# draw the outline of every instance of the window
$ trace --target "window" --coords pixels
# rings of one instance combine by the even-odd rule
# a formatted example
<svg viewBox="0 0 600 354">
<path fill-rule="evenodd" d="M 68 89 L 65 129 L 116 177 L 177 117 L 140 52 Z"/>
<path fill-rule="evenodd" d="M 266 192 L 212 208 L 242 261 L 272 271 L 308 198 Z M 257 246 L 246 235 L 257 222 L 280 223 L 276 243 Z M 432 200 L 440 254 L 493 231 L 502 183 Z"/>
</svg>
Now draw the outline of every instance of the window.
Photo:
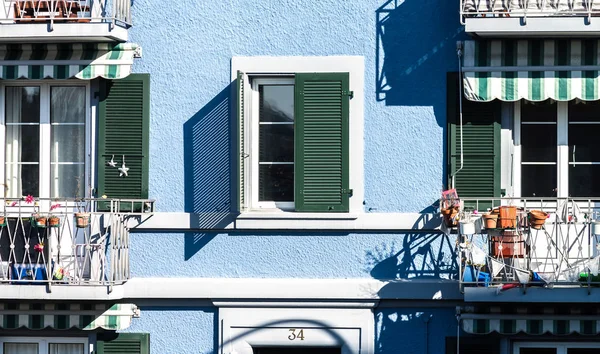
<svg viewBox="0 0 600 354">
<path fill-rule="evenodd" d="M 450 72 L 448 79 L 448 183 L 457 188 L 459 196 L 469 198 L 499 197 L 503 195 L 511 197 L 539 198 L 566 197 L 600 197 L 600 186 L 592 179 L 600 173 L 600 153 L 594 144 L 600 131 L 600 102 L 574 100 L 567 102 L 547 100 L 540 102 L 522 101 L 512 102 L 474 102 L 463 99 L 462 134 L 463 162 L 461 167 L 461 144 L 458 105 L 458 76 Z"/>
<path fill-rule="evenodd" d="M 19 198 L 24 195 L 46 198 L 65 198 L 84 197 L 88 171 L 85 167 L 87 158 L 86 149 L 89 139 L 89 91 L 88 86 L 79 82 L 52 83 L 26 84 L 17 84 L 7 83 L 3 87 L 5 105 L 3 109 L 5 130 L 4 139 L 4 179 L 6 196 L 10 198 Z"/>
<path fill-rule="evenodd" d="M 29 337 L 5 337 L 0 339 L 0 354 L 89 354 L 87 342 L 87 338 L 51 338 Z"/>
<path fill-rule="evenodd" d="M 245 57 L 233 59 L 238 91 L 238 174 L 239 178 L 238 207 L 240 211 L 284 211 L 334 213 L 362 210 L 363 173 L 362 168 L 362 105 L 363 59 L 358 57 Z"/>
</svg>

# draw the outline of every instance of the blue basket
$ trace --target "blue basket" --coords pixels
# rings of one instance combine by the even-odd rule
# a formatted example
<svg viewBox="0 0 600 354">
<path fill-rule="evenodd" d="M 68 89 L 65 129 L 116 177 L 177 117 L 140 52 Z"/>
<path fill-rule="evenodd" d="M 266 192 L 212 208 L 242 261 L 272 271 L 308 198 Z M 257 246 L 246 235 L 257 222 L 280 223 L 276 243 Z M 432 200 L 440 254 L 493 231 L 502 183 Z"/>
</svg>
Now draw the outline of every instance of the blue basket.
<svg viewBox="0 0 600 354">
<path fill-rule="evenodd" d="M 47 276 L 46 265 L 42 264 L 13 264 L 11 267 L 11 282 L 21 284 L 30 284 L 38 282 L 44 280 L 48 280 Z"/>
</svg>

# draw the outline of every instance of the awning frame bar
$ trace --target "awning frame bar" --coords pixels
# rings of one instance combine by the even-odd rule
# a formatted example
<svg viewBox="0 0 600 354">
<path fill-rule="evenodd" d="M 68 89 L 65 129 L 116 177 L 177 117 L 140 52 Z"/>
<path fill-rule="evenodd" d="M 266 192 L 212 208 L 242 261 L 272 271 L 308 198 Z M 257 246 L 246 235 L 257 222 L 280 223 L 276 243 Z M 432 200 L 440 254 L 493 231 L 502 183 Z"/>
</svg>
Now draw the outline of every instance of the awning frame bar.
<svg viewBox="0 0 600 354">
<path fill-rule="evenodd" d="M 474 67 L 470 66 L 468 67 L 462 66 L 462 72 L 541 72 L 554 71 L 552 72 L 561 71 L 600 71 L 600 65 L 584 65 L 582 66 L 484 66 Z"/>
</svg>

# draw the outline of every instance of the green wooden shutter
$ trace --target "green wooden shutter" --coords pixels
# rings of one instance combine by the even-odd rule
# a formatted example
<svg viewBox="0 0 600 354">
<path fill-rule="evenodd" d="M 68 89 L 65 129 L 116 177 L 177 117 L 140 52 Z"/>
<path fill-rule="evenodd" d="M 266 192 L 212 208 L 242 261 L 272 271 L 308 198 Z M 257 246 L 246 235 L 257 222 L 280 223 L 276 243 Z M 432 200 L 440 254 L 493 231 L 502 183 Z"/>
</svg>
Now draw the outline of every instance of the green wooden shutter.
<svg viewBox="0 0 600 354">
<path fill-rule="evenodd" d="M 244 85 L 245 87 L 244 74 L 240 70 L 237 73 L 237 146 L 236 150 L 237 162 L 237 189 L 238 193 L 237 198 L 237 211 L 241 212 L 245 205 L 245 180 L 244 176 L 245 172 L 245 148 L 244 144 L 245 106 Z"/>
<path fill-rule="evenodd" d="M 150 84 L 149 74 L 131 74 L 127 78 L 109 81 L 102 81 L 99 110 L 98 177 L 98 196 L 105 195 L 110 198 L 148 199 L 149 140 L 149 120 L 150 104 L 149 100 Z M 124 156 L 126 165 L 129 169 L 128 176 L 120 177 L 118 169 L 106 165 L 113 155 L 118 167 L 120 167 Z"/>
<path fill-rule="evenodd" d="M 501 133 L 500 114 L 501 106 L 499 101 L 485 102 L 477 102 L 469 101 L 463 98 L 463 156 L 464 160 L 463 169 L 456 173 L 456 172 L 460 167 L 460 142 L 458 78 L 457 73 L 449 73 L 448 78 L 448 110 L 447 114 L 448 122 L 449 179 L 448 184 L 450 185 L 452 177 L 455 172 L 455 187 L 460 198 L 495 197 L 500 197 L 500 161 Z"/>
<path fill-rule="evenodd" d="M 295 210 L 302 212 L 348 212 L 350 195 L 349 182 L 349 73 L 303 73 L 295 75 Z"/>
<path fill-rule="evenodd" d="M 109 340 L 108 336 L 99 336 L 97 343 L 97 354 L 150 354 L 149 343 L 149 333 L 120 333 L 113 336 Z"/>
</svg>

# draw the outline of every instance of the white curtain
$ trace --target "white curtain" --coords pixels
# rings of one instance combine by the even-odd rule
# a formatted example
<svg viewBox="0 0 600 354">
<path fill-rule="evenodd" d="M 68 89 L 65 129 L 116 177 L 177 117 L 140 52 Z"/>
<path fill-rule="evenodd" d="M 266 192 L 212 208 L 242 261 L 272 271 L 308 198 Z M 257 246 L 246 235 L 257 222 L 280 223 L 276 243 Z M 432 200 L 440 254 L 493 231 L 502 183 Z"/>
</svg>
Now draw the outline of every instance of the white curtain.
<svg viewBox="0 0 600 354">
<path fill-rule="evenodd" d="M 4 354 L 39 354 L 38 343 L 4 343 Z"/>
<path fill-rule="evenodd" d="M 79 343 L 73 344 L 74 343 L 69 344 L 63 343 L 50 343 L 49 346 L 49 354 L 83 354 L 84 350 L 84 348 L 83 344 Z"/>
<path fill-rule="evenodd" d="M 6 174 L 7 193 L 6 197 L 19 198 L 22 194 L 22 165 L 17 163 L 21 161 L 21 125 L 6 125 L 6 161 L 7 163 L 5 168 Z M 12 87 L 7 90 L 6 119 L 6 123 L 21 123 L 22 101 L 22 89 L 19 87 Z"/>
</svg>

